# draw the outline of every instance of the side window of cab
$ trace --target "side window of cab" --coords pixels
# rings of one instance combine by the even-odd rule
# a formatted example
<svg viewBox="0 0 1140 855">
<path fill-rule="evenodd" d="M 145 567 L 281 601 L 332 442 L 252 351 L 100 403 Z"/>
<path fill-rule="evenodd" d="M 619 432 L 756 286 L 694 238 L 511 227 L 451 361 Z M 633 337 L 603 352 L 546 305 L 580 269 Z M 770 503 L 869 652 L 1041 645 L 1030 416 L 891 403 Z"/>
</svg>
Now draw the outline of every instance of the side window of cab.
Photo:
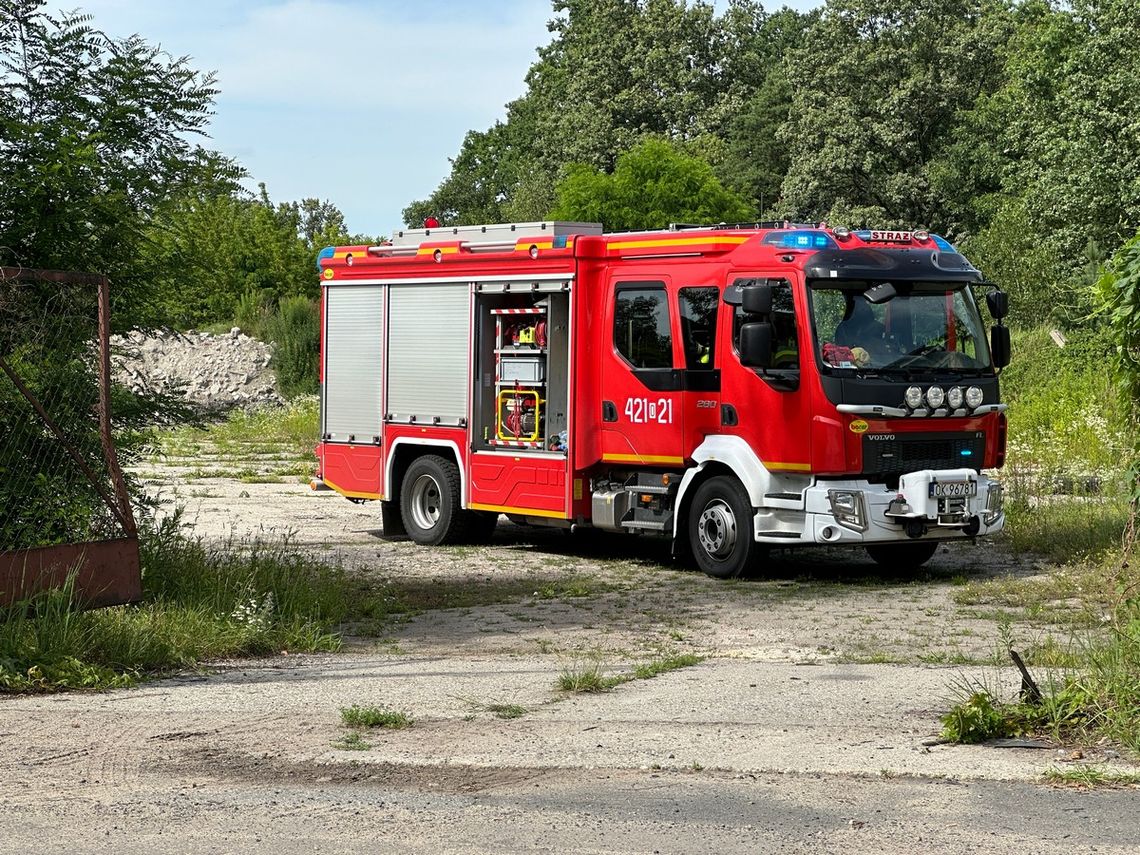
<svg viewBox="0 0 1140 855">
<path fill-rule="evenodd" d="M 776 370 L 794 370 L 799 368 L 799 347 L 796 329 L 794 300 L 791 285 L 787 280 L 779 280 L 772 291 L 772 309 L 770 320 L 773 326 L 772 360 L 772 368 Z M 749 318 L 741 306 L 737 305 L 734 312 L 733 323 L 733 346 L 739 352 L 740 329 Z M 732 287 L 742 287 L 774 280 L 754 277 L 734 279 Z"/>
</svg>

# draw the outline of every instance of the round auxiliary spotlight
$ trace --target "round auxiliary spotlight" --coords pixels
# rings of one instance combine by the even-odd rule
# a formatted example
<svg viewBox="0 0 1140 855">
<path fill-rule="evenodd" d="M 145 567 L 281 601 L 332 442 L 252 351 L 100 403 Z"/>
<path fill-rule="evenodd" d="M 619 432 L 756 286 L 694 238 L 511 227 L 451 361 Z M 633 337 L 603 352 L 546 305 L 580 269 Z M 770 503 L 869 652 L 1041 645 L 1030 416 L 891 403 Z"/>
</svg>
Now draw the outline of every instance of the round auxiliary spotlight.
<svg viewBox="0 0 1140 855">
<path fill-rule="evenodd" d="M 925 230 L 915 230 L 913 234 L 914 239 L 920 242 L 924 242 L 930 239 L 930 233 Z"/>
<path fill-rule="evenodd" d="M 982 389 L 976 386 L 971 386 L 966 390 L 965 397 L 966 404 L 972 409 L 975 409 L 982 404 L 984 397 Z"/>
<path fill-rule="evenodd" d="M 921 387 L 917 386 L 909 386 L 905 392 L 904 401 L 907 407 L 911 409 L 917 409 L 923 404 L 923 393 Z"/>
<path fill-rule="evenodd" d="M 945 399 L 945 394 L 943 389 L 939 386 L 932 386 L 927 389 L 926 396 L 927 403 L 932 409 L 936 409 L 942 405 Z"/>
<path fill-rule="evenodd" d="M 949 407 L 954 410 L 958 409 L 962 406 L 964 398 L 964 393 L 961 387 L 954 387 L 949 389 L 947 393 L 946 400 Z"/>
</svg>

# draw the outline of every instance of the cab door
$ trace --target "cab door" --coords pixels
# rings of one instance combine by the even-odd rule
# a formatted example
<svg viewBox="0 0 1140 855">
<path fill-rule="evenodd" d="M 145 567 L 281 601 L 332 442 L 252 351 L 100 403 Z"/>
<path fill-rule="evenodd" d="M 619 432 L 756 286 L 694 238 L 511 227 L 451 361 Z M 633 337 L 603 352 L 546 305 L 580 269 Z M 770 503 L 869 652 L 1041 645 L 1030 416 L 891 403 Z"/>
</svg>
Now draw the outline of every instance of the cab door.
<svg viewBox="0 0 1140 855">
<path fill-rule="evenodd" d="M 608 463 L 634 465 L 679 466 L 684 462 L 682 404 L 683 372 L 675 362 L 678 348 L 676 300 L 670 296 L 669 284 L 662 279 L 614 279 L 607 291 L 609 298 L 606 315 L 609 334 L 603 336 L 604 345 L 599 356 L 602 374 L 602 460 Z"/>
<path fill-rule="evenodd" d="M 723 414 L 721 406 L 721 374 L 720 365 L 725 348 L 718 346 L 718 319 L 722 293 L 720 288 L 714 285 L 695 285 L 681 284 L 678 289 L 676 301 L 679 311 L 680 357 L 683 361 L 683 414 L 684 454 L 688 458 L 707 436 L 719 433 L 725 416 L 730 425 L 738 417 L 733 410 Z"/>
</svg>

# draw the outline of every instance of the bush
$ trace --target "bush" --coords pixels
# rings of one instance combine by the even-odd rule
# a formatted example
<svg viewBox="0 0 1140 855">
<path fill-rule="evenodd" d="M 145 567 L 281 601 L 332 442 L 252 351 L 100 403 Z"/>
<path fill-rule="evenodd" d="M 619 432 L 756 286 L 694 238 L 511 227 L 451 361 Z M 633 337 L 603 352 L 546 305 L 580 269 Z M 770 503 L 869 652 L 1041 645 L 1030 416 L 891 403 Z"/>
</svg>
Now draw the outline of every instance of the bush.
<svg viewBox="0 0 1140 855">
<path fill-rule="evenodd" d="M 272 366 L 276 372 L 279 390 L 287 399 L 302 394 L 311 394 L 317 392 L 318 382 L 317 366 L 320 340 L 320 322 L 318 306 L 315 302 L 303 297 L 286 297 L 279 301 L 276 311 L 268 315 L 264 322 L 263 337 L 273 344 Z"/>
</svg>

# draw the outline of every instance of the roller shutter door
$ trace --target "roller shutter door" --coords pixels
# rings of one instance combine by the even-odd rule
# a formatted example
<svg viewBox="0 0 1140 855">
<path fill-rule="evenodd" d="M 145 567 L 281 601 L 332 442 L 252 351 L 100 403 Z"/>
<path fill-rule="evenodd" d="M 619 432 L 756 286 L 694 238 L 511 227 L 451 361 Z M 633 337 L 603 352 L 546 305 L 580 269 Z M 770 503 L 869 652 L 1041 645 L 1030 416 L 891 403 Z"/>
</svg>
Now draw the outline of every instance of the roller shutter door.
<svg viewBox="0 0 1140 855">
<path fill-rule="evenodd" d="M 371 444 L 381 432 L 382 347 L 384 286 L 327 286 L 325 297 L 326 333 L 324 343 L 323 432 L 327 441 Z"/>
<path fill-rule="evenodd" d="M 467 414 L 468 378 L 470 346 L 469 286 L 467 282 L 390 285 L 388 349 L 388 417 L 394 422 L 408 422 L 413 416 L 417 423 L 460 424 Z"/>
</svg>

